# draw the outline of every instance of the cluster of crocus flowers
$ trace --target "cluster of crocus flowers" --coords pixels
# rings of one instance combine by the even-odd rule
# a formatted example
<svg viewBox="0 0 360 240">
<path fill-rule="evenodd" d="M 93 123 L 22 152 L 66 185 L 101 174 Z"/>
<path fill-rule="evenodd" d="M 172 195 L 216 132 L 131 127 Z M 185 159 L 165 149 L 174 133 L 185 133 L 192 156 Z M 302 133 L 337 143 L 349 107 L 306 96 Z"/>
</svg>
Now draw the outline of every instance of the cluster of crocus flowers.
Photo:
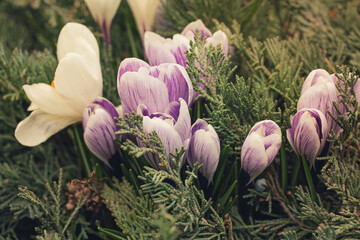
<svg viewBox="0 0 360 240">
<path fill-rule="evenodd" d="M 175 34 L 172 39 L 166 39 L 159 35 L 153 32 L 146 32 L 144 38 L 144 44 L 145 52 L 146 56 L 149 61 L 150 65 L 158 65 L 162 63 L 176 63 L 186 67 L 186 57 L 184 52 L 190 48 L 190 41 L 193 41 L 197 30 L 201 33 L 201 37 L 202 41 L 206 36 L 206 43 L 205 47 L 208 47 L 210 44 L 215 47 L 220 43 L 223 52 L 226 57 L 228 53 L 228 41 L 227 37 L 224 32 L 220 30 L 212 34 L 208 28 L 204 24 L 201 20 L 197 20 L 187 25 L 184 29 L 181 34 Z"/>
<path fill-rule="evenodd" d="M 302 89 L 300 98 L 297 105 L 297 110 L 299 111 L 304 108 L 314 108 L 320 111 L 324 114 L 327 121 L 328 128 L 329 132 L 333 131 L 336 135 L 340 133 L 341 129 L 333 118 L 329 115 L 328 110 L 334 118 L 338 118 L 339 113 L 338 113 L 333 104 L 335 103 L 340 111 L 340 112 L 344 113 L 345 110 L 343 105 L 339 102 L 338 95 L 339 93 L 335 85 L 338 80 L 334 74 L 331 75 L 326 71 L 322 69 L 318 69 L 312 71 L 305 80 Z"/>
<path fill-rule="evenodd" d="M 265 170 L 272 162 L 278 153 L 282 143 L 281 136 L 282 136 L 280 127 L 274 122 L 270 120 L 265 120 L 255 124 L 251 129 L 246 139 L 245 140 L 241 150 L 241 166 L 244 171 L 250 176 L 250 183 Z"/>
<path fill-rule="evenodd" d="M 186 157 L 191 167 L 197 162 L 205 165 L 200 168 L 200 172 L 211 182 L 214 173 L 220 156 L 220 141 L 214 129 L 203 120 L 199 120 L 191 128 L 191 121 L 188 106 L 193 100 L 193 87 L 190 79 L 184 67 L 175 63 L 164 63 L 157 66 L 151 66 L 139 59 L 133 58 L 127 58 L 121 63 L 119 68 L 117 85 L 119 95 L 122 100 L 123 114 L 135 112 L 143 116 L 143 127 L 145 134 L 149 134 L 155 131 L 160 138 L 170 165 L 173 166 L 173 156 L 184 147 L 186 152 L 180 159 L 182 166 Z M 153 168 L 157 169 L 161 168 L 159 161 L 154 154 L 146 154 L 145 157 Z M 203 137 L 211 137 L 204 141 Z M 139 147 L 143 144 L 138 140 Z"/>
<path fill-rule="evenodd" d="M 107 45 L 111 45 L 111 34 L 110 30 L 112 21 L 115 15 L 120 4 L 121 0 L 84 0 L 87 5 L 89 9 L 92 16 L 99 26 L 104 36 L 104 40 Z"/>
<path fill-rule="evenodd" d="M 304 155 L 307 160 L 310 164 L 310 166 L 314 166 L 316 157 L 320 155 L 325 145 L 329 133 L 339 134 L 342 130 L 328 112 L 335 118 L 338 118 L 339 113 L 333 105 L 336 104 L 340 113 L 345 113 L 345 108 L 340 102 L 338 98 L 339 93 L 335 85 L 338 80 L 335 75 L 331 75 L 326 71 L 322 69 L 312 70 L 305 80 L 303 85 L 300 98 L 297 105 L 298 112 L 293 118 L 291 122 L 291 128 L 287 130 L 287 137 L 291 145 L 298 156 Z"/>
<path fill-rule="evenodd" d="M 30 100 L 31 104 L 28 110 L 33 111 L 30 115 L 19 123 L 15 131 L 15 138 L 22 144 L 28 146 L 35 146 L 45 141 L 51 136 L 66 127 L 76 122 L 81 121 L 83 112 L 87 105 L 99 96 L 102 96 L 102 78 L 99 57 L 99 51 L 97 42 L 95 38 L 88 28 L 83 25 L 76 23 L 69 23 L 64 26 L 59 35 L 57 46 L 57 56 L 59 61 L 52 84 L 39 83 L 30 85 L 24 85 L 23 88 L 27 96 Z"/>
</svg>

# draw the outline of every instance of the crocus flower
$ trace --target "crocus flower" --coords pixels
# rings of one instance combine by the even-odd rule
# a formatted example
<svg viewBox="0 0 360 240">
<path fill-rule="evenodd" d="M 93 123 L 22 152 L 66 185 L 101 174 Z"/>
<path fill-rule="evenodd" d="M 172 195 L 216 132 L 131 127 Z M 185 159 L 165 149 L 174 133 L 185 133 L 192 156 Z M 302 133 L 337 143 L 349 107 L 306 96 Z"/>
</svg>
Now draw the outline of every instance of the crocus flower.
<svg viewBox="0 0 360 240">
<path fill-rule="evenodd" d="M 303 154 L 312 167 L 315 163 L 315 158 L 321 153 L 325 144 L 328 134 L 328 127 L 326 119 L 323 113 L 317 109 L 311 108 L 306 109 L 302 109 L 296 113 L 291 122 L 291 128 L 287 130 L 287 138 L 297 155 L 301 156 Z"/>
<path fill-rule="evenodd" d="M 246 139 L 245 140 L 241 150 L 241 166 L 244 171 L 250 175 L 250 183 L 267 168 L 271 164 L 278 152 L 281 146 L 281 131 L 278 125 L 274 122 L 270 120 L 265 120 L 255 124 L 251 129 Z"/>
<path fill-rule="evenodd" d="M 172 39 L 166 39 L 159 35 L 155 33 L 151 32 L 146 32 L 144 39 L 144 44 L 146 56 L 149 61 L 150 65 L 158 65 L 162 63 L 176 63 L 186 67 L 186 57 L 184 53 L 186 51 L 190 48 L 190 41 L 193 41 L 195 34 L 195 30 L 198 29 L 202 35 L 201 38 L 207 37 L 205 47 L 207 47 L 211 44 L 215 47 L 220 43 L 224 53 L 226 57 L 228 53 L 228 41 L 226 35 L 222 31 L 218 31 L 212 35 L 210 31 L 206 28 L 201 20 L 198 20 L 187 25 L 184 29 L 181 35 L 175 34 Z"/>
<path fill-rule="evenodd" d="M 91 32 L 83 25 L 75 23 L 68 23 L 63 28 L 60 33 L 57 46 L 57 52 L 59 63 L 56 69 L 54 80 L 51 85 L 43 83 L 22 86 L 31 103 L 30 108 L 32 112 L 29 116 L 19 123 L 15 131 L 15 136 L 20 143 L 27 146 L 35 146 L 45 141 L 51 136 L 69 125 L 82 120 L 83 111 L 87 105 L 91 103 L 95 98 L 102 95 L 102 79 L 99 58 L 99 49 L 95 38 Z"/>
<path fill-rule="evenodd" d="M 108 45 L 112 44 L 111 43 L 111 37 L 110 30 L 112 21 L 115 15 L 120 4 L 121 0 L 84 0 L 87 5 L 90 11 L 92 16 L 99 26 L 104 36 L 105 43 Z"/>
<path fill-rule="evenodd" d="M 114 118 L 119 117 L 119 114 L 113 104 L 106 99 L 98 97 L 89 105 L 84 109 L 82 120 L 84 132 L 84 137 L 85 143 L 90 150 L 101 160 L 110 166 L 109 161 L 113 155 L 115 155 L 117 148 L 116 144 L 114 142 L 115 139 L 119 139 L 119 137 L 115 135 L 115 131 L 119 130 L 115 122 Z"/>
<path fill-rule="evenodd" d="M 139 105 L 138 113 L 143 114 L 143 127 L 144 133 L 148 135 L 155 131 L 159 137 L 161 141 L 164 148 L 167 159 L 170 161 L 170 166 L 174 167 L 173 166 L 173 158 L 170 154 L 176 154 L 176 150 L 180 151 L 183 147 L 186 150 L 188 146 L 191 132 L 191 121 L 188 109 L 186 102 L 182 99 L 180 99 L 180 102 L 173 102 L 170 107 L 169 114 L 162 113 L 158 113 L 150 114 L 144 105 Z M 154 154 L 146 153 L 145 157 L 152 167 L 158 169 L 162 166 L 159 165 L 159 160 Z M 183 165 L 184 154 L 180 160 Z M 141 147 L 142 143 L 138 140 L 138 142 Z"/>
<path fill-rule="evenodd" d="M 153 25 L 155 20 L 155 15 L 157 11 L 159 3 L 159 0 L 129 0 L 127 1 L 130 7 L 136 22 L 139 33 L 143 40 L 144 34 L 147 31 L 151 31 Z"/>
<path fill-rule="evenodd" d="M 187 154 L 187 158 L 189 163 L 192 168 L 196 162 L 202 164 L 199 170 L 206 179 L 207 177 L 209 184 L 212 180 L 215 172 L 219 161 L 220 153 L 220 143 L 219 138 L 216 132 L 212 126 L 202 119 L 198 119 L 193 125 L 191 131 L 192 134 Z"/>
<path fill-rule="evenodd" d="M 123 112 L 125 113 L 136 112 L 138 105 L 142 104 L 146 105 L 150 113 L 160 112 L 165 113 L 170 103 L 174 101 L 177 101 L 181 98 L 185 100 L 187 104 L 190 104 L 193 98 L 193 89 L 191 81 L 184 67 L 177 64 L 162 64 L 155 67 L 151 67 L 145 62 L 139 59 L 133 58 L 127 58 L 120 65 L 118 75 L 118 92 L 122 102 Z"/>
<path fill-rule="evenodd" d="M 319 69 L 311 72 L 304 82 L 301 95 L 297 105 L 297 109 L 298 111 L 304 108 L 315 108 L 319 110 L 324 114 L 327 121 L 328 129 L 329 131 L 333 130 L 337 134 L 342 130 L 338 125 L 335 120 L 331 118 L 327 111 L 328 111 L 336 118 L 338 117 L 338 113 L 333 105 L 333 101 L 336 104 L 341 112 L 345 112 L 344 106 L 339 102 L 338 95 L 339 93 L 336 87 L 334 82 L 336 77 L 333 75 L 329 75 L 325 70 Z"/>
</svg>

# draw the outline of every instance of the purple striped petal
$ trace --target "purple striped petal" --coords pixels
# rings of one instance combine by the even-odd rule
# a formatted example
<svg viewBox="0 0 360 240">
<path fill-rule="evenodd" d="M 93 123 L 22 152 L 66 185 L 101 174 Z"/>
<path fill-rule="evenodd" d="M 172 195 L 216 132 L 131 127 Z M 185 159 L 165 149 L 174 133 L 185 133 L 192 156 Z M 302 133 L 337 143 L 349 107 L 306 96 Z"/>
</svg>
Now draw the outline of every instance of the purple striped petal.
<svg viewBox="0 0 360 240">
<path fill-rule="evenodd" d="M 121 63 L 118 70 L 118 75 L 117 80 L 118 78 L 118 88 L 119 86 L 119 82 L 122 76 L 125 72 L 138 72 L 139 69 L 143 67 L 144 68 L 148 68 L 149 70 L 150 66 L 144 61 L 136 58 L 125 58 Z"/>
<path fill-rule="evenodd" d="M 186 37 L 179 35 L 174 35 L 173 39 L 166 39 L 155 33 L 151 32 L 145 32 L 144 44 L 146 56 L 151 66 L 155 66 L 159 65 L 163 63 L 176 63 L 181 65 L 185 67 L 186 65 L 186 57 L 184 52 L 190 48 L 189 41 Z"/>
<path fill-rule="evenodd" d="M 220 44 L 222 49 L 222 53 L 227 57 L 228 53 L 229 45 L 227 37 L 225 33 L 221 31 L 216 31 L 213 36 L 208 38 L 206 41 L 206 43 L 205 47 L 207 47 L 211 44 L 214 48 L 215 47 Z"/>
<path fill-rule="evenodd" d="M 146 116 L 143 119 L 143 126 L 145 134 L 149 134 L 155 131 L 159 137 L 163 145 L 166 155 L 169 160 L 171 165 L 173 165 L 173 158 L 170 153 L 176 154 L 176 150 L 181 150 L 184 146 L 181 137 L 174 127 L 166 121 L 159 118 L 150 118 Z M 146 154 L 145 157 L 154 168 L 159 169 L 158 160 L 154 155 Z"/>
<path fill-rule="evenodd" d="M 190 79 L 184 67 L 177 64 L 163 64 L 158 66 L 159 72 L 159 79 L 164 82 L 167 87 L 169 95 L 169 102 L 175 101 L 179 101 L 179 97 L 180 98 L 184 99 L 188 105 L 191 103 L 193 96 L 193 87 Z"/>
<path fill-rule="evenodd" d="M 189 38 L 193 38 L 196 34 L 196 30 L 198 30 L 201 34 L 201 40 L 203 40 L 205 36 L 207 38 L 212 36 L 212 35 L 211 31 L 207 28 L 206 27 L 202 21 L 202 20 L 199 19 L 195 21 L 188 24 L 184 29 L 181 34 L 182 35 L 186 36 Z"/>
<path fill-rule="evenodd" d="M 220 153 L 220 142 L 217 134 L 211 125 L 207 124 L 204 120 L 198 119 L 196 123 L 193 125 L 192 130 L 193 133 L 190 140 L 189 148 L 187 154 L 188 162 L 192 168 L 196 162 L 204 165 L 200 168 L 200 172 L 207 178 L 209 183 L 211 182 L 219 161 Z"/>
<path fill-rule="evenodd" d="M 282 143 L 281 135 L 282 136 L 280 127 L 274 122 L 270 120 L 265 120 L 255 124 L 250 130 L 248 135 L 243 144 L 241 152 L 241 158 L 242 168 L 251 176 L 250 182 L 254 180 L 268 165 L 270 165 L 278 153 Z"/>
<path fill-rule="evenodd" d="M 165 112 L 166 107 L 169 105 L 168 95 L 168 91 L 165 84 L 161 81 L 151 76 L 140 73 L 134 72 L 127 72 L 121 77 L 118 91 L 119 89 L 119 95 L 121 99 L 124 113 L 136 112 L 139 104 L 143 104 L 146 105 L 150 113 L 159 112 Z"/>
<path fill-rule="evenodd" d="M 119 113 L 118 112 L 112 103 L 108 100 L 102 97 L 97 97 L 92 103 L 87 106 L 83 113 L 82 121 L 83 125 L 83 130 L 86 127 L 88 118 L 93 114 L 97 108 L 101 108 L 105 110 L 113 119 L 119 117 Z"/>
<path fill-rule="evenodd" d="M 266 153 L 264 145 L 262 136 L 255 132 L 253 132 L 246 138 L 242 147 L 241 154 L 241 167 L 245 172 L 249 174 L 250 178 L 250 183 L 258 176 L 262 173 L 269 164 L 268 161 L 268 157 Z"/>
<path fill-rule="evenodd" d="M 316 157 L 320 154 L 325 144 L 328 133 L 327 124 L 326 119 L 322 112 L 316 109 L 301 109 L 293 118 L 291 124 L 291 128 L 287 130 L 287 137 L 290 143 L 294 150 L 299 156 L 304 154 L 306 158 L 309 162 L 312 167 L 315 162 Z"/>
<path fill-rule="evenodd" d="M 172 53 L 169 50 L 169 43 L 166 44 L 166 39 L 155 33 L 151 32 L 146 32 L 144 36 L 144 45 L 146 57 L 149 61 L 150 65 L 155 66 L 159 65 L 163 63 L 176 63 L 176 60 Z"/>
<path fill-rule="evenodd" d="M 191 120 L 188 108 L 186 102 L 182 99 L 180 99 L 180 104 L 177 110 L 178 114 L 177 113 L 178 117 L 174 126 L 174 127 L 176 130 L 180 135 L 183 141 L 184 141 L 190 138 L 191 134 Z"/>
<path fill-rule="evenodd" d="M 86 122 L 84 129 L 84 137 L 85 143 L 90 150 L 101 160 L 110 166 L 108 161 L 115 153 L 117 148 L 114 142 L 116 138 L 115 133 L 117 131 L 117 127 L 113 118 L 104 108 L 96 107 L 91 113 Z M 84 115 L 88 114 L 89 109 L 84 109 Z"/>
<path fill-rule="evenodd" d="M 340 104 L 337 96 L 339 94 L 334 83 L 331 81 L 319 81 L 309 88 L 305 91 L 304 91 L 299 100 L 297 106 L 298 111 L 304 108 L 314 108 L 320 110 L 325 116 L 327 120 L 328 126 L 329 131 L 333 130 L 337 135 L 342 129 L 337 125 L 336 121 L 331 118 L 327 111 L 330 111 L 335 118 L 337 118 L 339 114 L 338 113 L 333 105 L 333 101 L 337 104 L 340 111 L 344 112 L 344 105 Z"/>
<path fill-rule="evenodd" d="M 317 83 L 323 81 L 333 81 L 333 79 L 326 70 L 322 69 L 317 69 L 310 72 L 310 73 L 305 80 L 302 87 L 301 95 L 308 89 Z"/>
</svg>

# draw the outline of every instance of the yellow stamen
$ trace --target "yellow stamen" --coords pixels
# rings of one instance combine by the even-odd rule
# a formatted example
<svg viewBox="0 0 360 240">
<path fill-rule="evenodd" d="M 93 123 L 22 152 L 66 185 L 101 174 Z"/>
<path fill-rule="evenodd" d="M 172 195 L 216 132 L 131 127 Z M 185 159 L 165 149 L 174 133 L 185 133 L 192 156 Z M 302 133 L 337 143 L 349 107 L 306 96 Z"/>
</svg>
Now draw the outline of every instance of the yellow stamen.
<svg viewBox="0 0 360 240">
<path fill-rule="evenodd" d="M 51 87 L 55 88 L 55 86 L 54 79 L 51 83 Z M 54 78 L 55 80 L 55 75 Z"/>
</svg>

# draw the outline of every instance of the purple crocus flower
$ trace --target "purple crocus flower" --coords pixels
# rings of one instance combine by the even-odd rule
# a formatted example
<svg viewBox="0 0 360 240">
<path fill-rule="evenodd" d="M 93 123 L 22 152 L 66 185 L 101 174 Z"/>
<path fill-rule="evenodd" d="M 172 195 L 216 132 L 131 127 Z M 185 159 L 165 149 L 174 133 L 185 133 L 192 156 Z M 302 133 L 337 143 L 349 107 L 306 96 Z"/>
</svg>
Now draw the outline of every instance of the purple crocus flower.
<svg viewBox="0 0 360 240">
<path fill-rule="evenodd" d="M 216 132 L 212 126 L 202 119 L 198 119 L 193 125 L 191 131 L 192 134 L 187 154 L 187 158 L 189 163 L 192 168 L 195 163 L 203 164 L 199 170 L 202 174 L 202 175 L 208 179 L 209 184 L 212 180 L 218 164 L 220 155 L 220 143 L 219 138 Z"/>
<path fill-rule="evenodd" d="M 176 150 L 180 151 L 183 147 L 186 150 L 188 147 L 191 131 L 191 121 L 188 109 L 186 102 L 182 99 L 180 99 L 180 102 L 174 102 L 169 105 L 169 114 L 163 113 L 150 113 L 145 105 L 139 105 L 138 112 L 143 115 L 143 127 L 144 133 L 148 135 L 155 131 L 159 137 L 161 141 L 165 151 L 167 158 L 170 162 L 170 166 L 174 167 L 173 166 L 173 156 L 170 154 L 176 154 Z M 145 157 L 152 167 L 157 169 L 161 168 L 158 158 L 154 154 L 148 153 L 144 155 Z M 183 165 L 184 154 L 180 160 Z M 140 146 L 144 145 L 138 140 L 139 147 Z"/>
<path fill-rule="evenodd" d="M 109 166 L 109 159 L 117 152 L 117 147 L 113 140 L 119 138 L 114 134 L 118 129 L 115 122 L 114 118 L 119 116 L 118 112 L 111 102 L 104 98 L 98 97 L 91 104 L 87 106 L 83 113 L 83 117 L 82 120 L 84 132 L 84 137 L 85 143 L 92 153 Z"/>
<path fill-rule="evenodd" d="M 339 93 L 336 87 L 334 82 L 338 81 L 335 75 L 329 75 L 325 70 L 319 69 L 311 72 L 304 82 L 300 98 L 297 105 L 297 109 L 298 111 L 304 108 L 314 108 L 320 110 L 324 114 L 327 121 L 328 129 L 329 131 L 333 130 L 336 135 L 340 133 L 341 129 L 338 125 L 335 120 L 331 118 L 327 111 L 329 111 L 336 119 L 339 115 L 332 103 L 335 102 L 342 113 L 346 113 L 343 104 L 341 104 L 338 98 Z"/>
<path fill-rule="evenodd" d="M 311 108 L 306 109 L 302 109 L 296 113 L 291 122 L 291 128 L 287 130 L 287 138 L 297 155 L 301 156 L 303 153 L 311 167 L 315 164 L 315 160 L 317 156 L 321 153 L 326 142 L 328 134 L 328 127 L 326 119 L 323 113 L 317 109 Z"/>
<path fill-rule="evenodd" d="M 134 58 L 127 58 L 120 64 L 117 83 L 119 95 L 122 101 L 123 112 L 125 113 L 136 112 L 139 105 L 142 104 L 146 105 L 150 113 L 160 112 L 164 113 L 172 101 L 179 101 L 180 98 L 184 99 L 188 105 L 192 102 L 193 96 L 193 87 L 190 79 L 184 67 L 177 64 L 162 64 L 158 66 L 152 67 L 142 60 Z"/>
<path fill-rule="evenodd" d="M 193 41 L 196 33 L 196 29 L 200 31 L 202 40 L 206 37 L 206 46 L 207 48 L 211 43 L 214 47 L 220 44 L 226 57 L 228 53 L 228 40 L 226 36 L 222 31 L 218 31 L 213 35 L 205 26 L 201 20 L 197 20 L 187 25 L 184 29 L 181 35 L 175 34 L 172 39 L 166 39 L 159 35 L 155 33 L 151 32 L 146 32 L 144 38 L 144 42 L 145 52 L 146 56 L 149 61 L 150 65 L 158 65 L 162 63 L 176 63 L 186 67 L 186 57 L 184 53 L 186 51 L 190 48 L 190 41 Z"/>
<path fill-rule="evenodd" d="M 244 171 L 250 175 L 250 183 L 267 168 L 271 163 L 274 159 L 278 152 L 281 146 L 281 131 L 279 126 L 274 122 L 270 120 L 265 120 L 255 124 L 251 129 L 248 135 L 243 144 L 241 152 L 241 166 Z"/>
</svg>

